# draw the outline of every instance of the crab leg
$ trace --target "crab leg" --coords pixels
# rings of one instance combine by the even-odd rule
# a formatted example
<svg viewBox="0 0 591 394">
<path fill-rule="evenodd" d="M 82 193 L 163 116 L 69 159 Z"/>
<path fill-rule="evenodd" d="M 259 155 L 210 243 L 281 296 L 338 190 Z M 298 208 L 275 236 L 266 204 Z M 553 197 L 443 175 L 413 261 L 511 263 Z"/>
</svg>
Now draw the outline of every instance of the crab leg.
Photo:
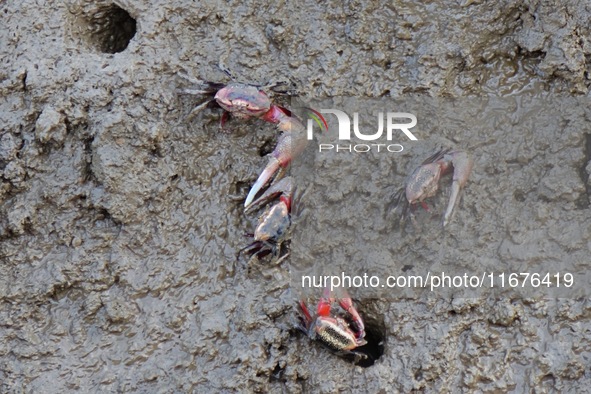
<svg viewBox="0 0 591 394">
<path fill-rule="evenodd" d="M 358 332 L 357 333 L 357 338 L 358 342 L 363 341 L 364 344 L 366 341 L 362 339 L 365 337 L 365 327 L 363 321 L 355 307 L 353 305 L 351 297 L 346 297 L 338 299 L 339 305 L 351 315 L 357 327 Z"/>
<path fill-rule="evenodd" d="M 304 301 L 302 299 L 299 303 L 299 305 L 306 321 L 306 326 L 309 326 L 313 319 Z"/>
<path fill-rule="evenodd" d="M 291 163 L 292 159 L 301 154 L 307 144 L 307 140 L 303 137 L 305 129 L 303 125 L 300 121 L 293 117 L 284 116 L 278 123 L 278 128 L 283 132 L 279 138 L 278 144 L 275 149 L 271 154 L 270 161 L 260 175 L 247 196 L 244 205 L 246 209 L 253 201 L 258 192 L 267 184 L 280 169 L 285 169 Z"/>
<path fill-rule="evenodd" d="M 467 152 L 463 151 L 457 151 L 447 155 L 445 158 L 450 160 L 454 168 L 453 179 L 451 189 L 451 193 L 449 202 L 443 218 L 443 227 L 450 221 L 455 208 L 459 201 L 458 197 L 461 189 L 467 181 L 470 175 L 473 165 L 473 160 Z"/>
<path fill-rule="evenodd" d="M 251 211 L 259 208 L 274 198 L 278 195 L 281 195 L 280 200 L 286 204 L 289 210 L 290 209 L 292 192 L 293 190 L 293 179 L 289 176 L 284 178 L 277 182 L 265 191 L 263 195 L 258 198 L 250 203 L 245 212 Z"/>
<path fill-rule="evenodd" d="M 186 118 L 187 120 L 191 120 L 194 116 L 200 112 L 210 104 L 213 100 L 208 100 L 203 103 L 197 106 L 188 114 Z"/>
</svg>

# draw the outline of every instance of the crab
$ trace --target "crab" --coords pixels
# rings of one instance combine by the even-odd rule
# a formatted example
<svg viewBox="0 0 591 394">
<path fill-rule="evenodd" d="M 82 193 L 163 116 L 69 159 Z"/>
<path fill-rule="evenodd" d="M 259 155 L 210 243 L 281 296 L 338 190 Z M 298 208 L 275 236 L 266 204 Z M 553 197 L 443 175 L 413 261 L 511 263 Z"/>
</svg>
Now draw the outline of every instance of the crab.
<svg viewBox="0 0 591 394">
<path fill-rule="evenodd" d="M 264 194 L 250 204 L 246 211 L 254 210 L 259 208 L 278 196 L 280 200 L 271 207 L 266 209 L 259 219 L 259 222 L 253 235 L 254 241 L 242 249 L 238 252 L 237 257 L 245 253 L 250 254 L 252 258 L 257 258 L 271 253 L 276 257 L 280 252 L 281 245 L 291 225 L 291 217 L 290 217 L 292 201 L 293 182 L 291 177 L 285 177 L 274 184 L 267 189 Z M 285 255 L 276 261 L 278 263 L 288 256 Z"/>
<path fill-rule="evenodd" d="M 415 168 L 407 180 L 404 192 L 403 193 L 407 203 L 403 210 L 406 211 L 409 204 L 412 209 L 418 202 L 422 205 L 424 209 L 429 211 L 424 200 L 435 195 L 438 189 L 440 177 L 453 169 L 453 177 L 449 202 L 442 221 L 444 227 L 450 222 L 456 206 L 458 204 L 460 191 L 466 183 L 471 173 L 473 165 L 473 160 L 467 152 L 462 150 L 443 149 L 438 151 L 424 161 L 419 167 Z"/>
<path fill-rule="evenodd" d="M 317 306 L 317 316 L 313 317 L 303 300 L 298 303 L 301 311 L 299 329 L 308 335 L 310 339 L 318 341 L 340 355 L 353 355 L 356 357 L 367 358 L 365 354 L 359 352 L 355 352 L 355 349 L 366 344 L 365 335 L 365 325 L 360 315 L 353 305 L 352 299 L 343 288 L 339 290 L 342 292 L 343 297 L 334 297 L 330 288 L 326 287 L 323 292 L 323 296 L 321 297 Z M 332 306 L 337 301 L 341 308 L 349 314 L 349 318 L 344 318 L 331 312 Z"/>
<path fill-rule="evenodd" d="M 293 115 L 291 111 L 285 108 L 274 104 L 261 86 L 251 85 L 233 82 L 226 85 L 208 82 L 200 82 L 206 87 L 201 90 L 185 90 L 185 92 L 193 94 L 204 94 L 213 95 L 212 99 L 201 104 L 193 109 L 189 117 L 200 111 L 214 101 L 224 110 L 221 120 L 222 128 L 230 113 L 234 117 L 241 119 L 257 118 L 275 124 L 282 133 L 275 148 L 272 153 L 268 163 L 247 195 L 244 205 L 246 209 L 250 206 L 261 189 L 274 178 L 279 180 L 292 160 L 302 152 L 308 143 L 305 137 L 306 128 L 300 119 Z M 327 128 L 326 122 L 320 113 L 307 107 L 307 110 L 314 112 Z M 266 86 L 277 88 L 278 84 Z"/>
<path fill-rule="evenodd" d="M 273 123 L 277 123 L 276 120 L 279 113 L 290 115 L 290 111 L 283 107 L 274 105 L 266 92 L 263 88 L 276 88 L 278 84 L 263 86 L 251 85 L 242 83 L 234 82 L 227 84 L 201 81 L 197 81 L 185 76 L 188 79 L 203 86 L 203 89 L 185 89 L 183 92 L 198 95 L 207 95 L 212 96 L 212 98 L 195 107 L 187 117 L 190 118 L 214 102 L 225 111 L 224 112 L 220 121 L 222 128 L 230 115 L 239 119 L 245 120 L 255 117 Z"/>
</svg>

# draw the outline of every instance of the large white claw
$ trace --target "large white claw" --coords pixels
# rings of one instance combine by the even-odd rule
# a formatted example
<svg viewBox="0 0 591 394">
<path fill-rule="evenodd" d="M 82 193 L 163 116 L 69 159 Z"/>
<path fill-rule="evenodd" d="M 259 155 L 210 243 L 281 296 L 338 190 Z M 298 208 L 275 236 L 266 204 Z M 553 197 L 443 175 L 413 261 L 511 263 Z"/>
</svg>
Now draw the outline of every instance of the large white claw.
<svg viewBox="0 0 591 394">
<path fill-rule="evenodd" d="M 265 191 L 261 196 L 250 202 L 249 206 L 245 208 L 245 213 L 251 210 L 255 210 L 260 208 L 271 200 L 275 198 L 279 195 L 285 196 L 289 199 L 291 198 L 293 191 L 293 179 L 289 176 L 288 176 L 276 182 Z"/>
<path fill-rule="evenodd" d="M 446 159 L 450 160 L 454 168 L 450 199 L 443 219 L 443 226 L 447 225 L 451 219 L 455 209 L 459 201 L 459 194 L 462 188 L 465 184 L 470 176 L 473 165 L 473 160 L 467 152 L 463 151 L 457 151 L 446 155 Z"/>
<path fill-rule="evenodd" d="M 272 157 L 269 163 L 260 175 L 248 194 L 245 201 L 244 207 L 248 208 L 258 193 L 263 187 L 273 176 L 280 168 L 280 162 L 274 157 Z"/>
<path fill-rule="evenodd" d="M 303 137 L 305 129 L 302 123 L 294 117 L 283 116 L 277 126 L 282 132 L 278 140 L 277 145 L 271 155 L 270 161 L 259 177 L 247 196 L 245 203 L 246 209 L 251 204 L 256 195 L 266 183 L 270 181 L 273 176 L 281 169 L 285 169 L 294 157 L 298 157 L 302 153 L 306 146 L 308 141 Z"/>
</svg>

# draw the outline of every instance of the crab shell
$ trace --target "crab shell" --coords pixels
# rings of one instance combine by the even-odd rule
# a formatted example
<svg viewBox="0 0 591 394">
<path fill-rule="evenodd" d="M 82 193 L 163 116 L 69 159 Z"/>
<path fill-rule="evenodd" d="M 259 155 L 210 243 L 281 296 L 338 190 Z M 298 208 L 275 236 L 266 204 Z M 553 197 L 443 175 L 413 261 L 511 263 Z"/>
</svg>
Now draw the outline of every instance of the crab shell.
<svg viewBox="0 0 591 394">
<path fill-rule="evenodd" d="M 412 204 L 423 201 L 428 198 L 433 197 L 436 193 L 438 189 L 438 182 L 442 174 L 442 166 L 438 163 L 429 163 L 416 168 L 409 178 L 410 180 L 406 188 L 406 196 L 409 203 Z"/>
<path fill-rule="evenodd" d="M 254 237 L 255 241 L 279 241 L 285 235 L 291 224 L 288 205 L 283 202 L 281 202 L 274 205 L 266 214 L 262 216 L 258 225 L 255 231 Z"/>
<path fill-rule="evenodd" d="M 354 333 L 344 319 L 337 317 L 336 318 L 319 316 L 314 323 L 310 335 L 312 339 L 317 339 L 330 348 L 336 351 L 350 351 L 367 343 L 364 339 L 357 339 Z"/>
<path fill-rule="evenodd" d="M 218 91 L 214 97 L 217 103 L 225 110 L 231 113 L 233 116 L 244 119 L 261 116 L 269 111 L 272 104 L 270 99 L 265 92 L 254 86 L 237 83 L 231 83 Z"/>
</svg>

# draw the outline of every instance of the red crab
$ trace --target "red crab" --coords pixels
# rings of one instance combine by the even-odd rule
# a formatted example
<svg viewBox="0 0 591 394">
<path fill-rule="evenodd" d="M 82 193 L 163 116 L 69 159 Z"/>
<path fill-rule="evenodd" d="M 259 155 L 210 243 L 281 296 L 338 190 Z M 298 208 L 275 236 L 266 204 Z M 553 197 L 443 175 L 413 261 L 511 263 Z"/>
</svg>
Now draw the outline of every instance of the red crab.
<svg viewBox="0 0 591 394">
<path fill-rule="evenodd" d="M 290 163 L 297 156 L 303 151 L 307 144 L 307 139 L 305 138 L 306 128 L 302 122 L 286 108 L 274 104 L 262 87 L 233 82 L 226 85 L 216 83 L 200 82 L 207 87 L 202 90 L 185 90 L 185 92 L 193 94 L 205 94 L 214 95 L 213 99 L 207 101 L 193 109 L 189 117 L 201 110 L 214 101 L 225 111 L 221 120 L 222 126 L 227 119 L 229 114 L 240 119 L 248 119 L 252 117 L 276 124 L 277 127 L 282 133 L 268 163 L 247 195 L 244 206 L 248 208 L 260 190 L 277 174 L 277 179 L 281 178 L 283 171 Z M 312 109 L 308 109 L 316 114 L 322 121 L 327 129 L 326 122 L 320 113 Z"/>
<path fill-rule="evenodd" d="M 352 299 L 343 288 L 339 290 L 343 293 L 343 297 L 333 297 L 333 293 L 327 286 L 324 290 L 317 307 L 317 315 L 314 319 L 303 300 L 299 302 L 301 312 L 299 329 L 306 333 L 313 340 L 317 340 L 334 351 L 343 355 L 352 354 L 358 357 L 366 358 L 365 354 L 353 351 L 357 348 L 366 344 L 364 323 L 358 312 L 353 305 Z M 337 301 L 341 308 L 350 315 L 350 319 L 345 319 L 332 311 L 332 305 Z"/>
</svg>

